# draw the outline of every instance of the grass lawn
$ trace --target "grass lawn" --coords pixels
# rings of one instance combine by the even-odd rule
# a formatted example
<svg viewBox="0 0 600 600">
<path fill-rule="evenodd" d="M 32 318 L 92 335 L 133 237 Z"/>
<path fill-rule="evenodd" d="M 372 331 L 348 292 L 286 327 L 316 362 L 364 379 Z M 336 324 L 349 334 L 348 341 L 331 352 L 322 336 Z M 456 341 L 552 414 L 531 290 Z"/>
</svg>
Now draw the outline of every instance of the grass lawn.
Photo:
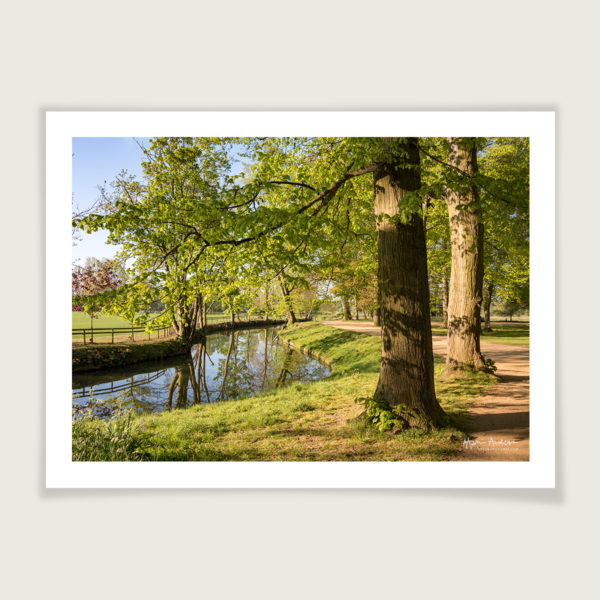
<svg viewBox="0 0 600 600">
<path fill-rule="evenodd" d="M 492 323 L 493 332 L 487 333 L 482 331 L 481 340 L 485 342 L 489 342 L 529 347 L 529 325 L 495 325 Z M 447 330 L 440 327 L 433 327 L 432 330 L 433 335 L 447 335 Z"/>
<path fill-rule="evenodd" d="M 130 322 L 127 320 L 117 316 L 109 316 L 100 313 L 97 317 L 94 318 L 94 328 L 107 327 L 126 327 L 130 326 Z M 91 320 L 89 315 L 84 312 L 76 311 L 72 311 L 72 328 L 84 328 L 89 329 Z M 229 321 L 229 316 L 225 313 L 212 313 L 207 315 L 207 319 L 209 323 Z M 243 315 L 241 320 L 245 320 L 245 315 Z"/>
<path fill-rule="evenodd" d="M 529 324 L 525 325 L 514 324 L 494 323 L 492 320 L 492 333 L 487 333 L 482 331 L 482 341 L 529 347 Z M 433 335 L 441 335 L 446 336 L 447 330 L 439 326 L 438 322 L 432 323 L 432 331 Z M 367 323 L 372 324 L 372 319 L 361 319 L 349 321 L 347 323 Z"/>
<path fill-rule="evenodd" d="M 471 373 L 450 383 L 442 380 L 443 360 L 436 356 L 436 386 L 438 398 L 449 417 L 446 428 L 431 432 L 413 430 L 394 435 L 379 432 L 365 420 L 355 420 L 364 407 L 355 400 L 373 395 L 378 379 L 381 343 L 379 338 L 306 322 L 287 329 L 281 334 L 295 345 L 310 349 L 332 362 L 333 372 L 329 377 L 316 382 L 297 384 L 253 397 L 169 412 L 116 419 L 110 422 L 84 419 L 73 424 L 73 460 L 123 460 L 141 458 L 171 461 L 370 461 L 437 461 L 450 459 L 459 452 L 464 437 L 460 430 L 466 408 L 496 382 L 496 377 L 481 373 Z"/>
<path fill-rule="evenodd" d="M 107 327 L 127 327 L 131 325 L 127 320 L 117 316 L 110 316 L 101 314 L 94 318 L 93 323 L 94 328 Z M 91 321 L 90 316 L 84 312 L 74 311 L 72 313 L 72 329 L 83 328 L 89 329 Z"/>
<path fill-rule="evenodd" d="M 131 325 L 129 321 L 123 318 L 116 316 L 111 316 L 100 313 L 93 321 L 94 330 L 98 328 L 121 328 L 125 327 L 129 328 Z M 89 315 L 81 311 L 72 311 L 72 329 L 84 329 L 88 330 L 86 336 L 89 342 L 89 334 L 91 320 Z M 209 324 L 230 321 L 229 315 L 225 313 L 212 313 L 207 315 L 207 320 Z M 111 331 L 95 331 L 94 337 L 98 343 L 110 343 L 112 338 Z M 115 334 L 114 338 L 115 342 L 122 342 L 130 339 L 130 332 L 121 332 Z M 72 339 L 73 343 L 78 344 L 82 343 L 82 333 L 72 334 Z M 146 334 L 142 333 L 136 333 L 135 340 L 146 340 Z M 244 321 L 247 315 L 240 315 Z"/>
</svg>

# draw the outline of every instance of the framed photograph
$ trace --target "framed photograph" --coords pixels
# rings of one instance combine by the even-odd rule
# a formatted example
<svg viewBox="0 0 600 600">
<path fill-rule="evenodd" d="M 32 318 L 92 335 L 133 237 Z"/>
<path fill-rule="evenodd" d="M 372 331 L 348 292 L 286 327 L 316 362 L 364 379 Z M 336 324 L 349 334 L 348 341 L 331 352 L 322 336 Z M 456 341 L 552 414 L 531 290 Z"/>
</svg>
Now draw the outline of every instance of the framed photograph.
<svg viewBox="0 0 600 600">
<path fill-rule="evenodd" d="M 553 112 L 46 112 L 46 344 L 46 486 L 52 488 L 294 488 L 550 488 L 555 483 L 554 288 L 555 116 Z"/>
</svg>

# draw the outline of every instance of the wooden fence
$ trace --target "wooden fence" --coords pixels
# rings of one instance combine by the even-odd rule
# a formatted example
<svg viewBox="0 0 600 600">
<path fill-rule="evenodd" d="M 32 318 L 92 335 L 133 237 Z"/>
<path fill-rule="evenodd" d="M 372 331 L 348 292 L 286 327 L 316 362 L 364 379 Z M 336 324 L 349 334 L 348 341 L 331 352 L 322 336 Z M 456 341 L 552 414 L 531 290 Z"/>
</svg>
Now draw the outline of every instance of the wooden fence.
<svg viewBox="0 0 600 600">
<path fill-rule="evenodd" d="M 165 326 L 156 328 L 151 332 L 147 332 L 144 326 L 136 327 L 121 327 L 105 328 L 101 327 L 87 328 L 76 328 L 72 329 L 72 338 L 82 337 L 83 344 L 86 345 L 89 336 L 89 342 L 93 344 L 95 335 L 106 340 L 110 334 L 111 342 L 109 342 L 114 344 L 115 334 L 122 336 L 128 334 L 129 341 L 136 341 L 135 335 L 138 334 L 138 342 L 142 338 L 141 333 L 147 341 L 154 338 L 156 339 L 168 337 L 174 332 L 173 326 Z"/>
<path fill-rule="evenodd" d="M 139 341 L 142 339 L 156 339 L 166 337 L 174 333 L 173 325 L 157 328 L 150 333 L 146 332 L 145 326 L 131 327 L 100 327 L 72 328 L 72 339 L 74 343 L 79 340 L 83 341 L 83 345 L 90 343 L 110 343 L 115 342 L 115 335 L 122 338 L 127 335 L 127 341 Z M 228 314 L 224 313 L 209 313 L 207 316 L 207 324 L 212 325 L 231 322 Z M 236 322 L 250 322 L 250 314 L 243 312 L 236 314 Z"/>
</svg>

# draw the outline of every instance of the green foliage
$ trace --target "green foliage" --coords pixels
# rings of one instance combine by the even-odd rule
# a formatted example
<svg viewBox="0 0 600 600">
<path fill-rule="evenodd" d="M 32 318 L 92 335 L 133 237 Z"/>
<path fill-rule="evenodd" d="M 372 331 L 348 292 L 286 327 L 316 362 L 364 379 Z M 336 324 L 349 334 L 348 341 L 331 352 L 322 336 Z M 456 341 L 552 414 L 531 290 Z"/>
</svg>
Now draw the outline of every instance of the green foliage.
<svg viewBox="0 0 600 600">
<path fill-rule="evenodd" d="M 235 311 L 249 307 L 266 284 L 282 275 L 291 289 L 302 289 L 310 277 L 337 285 L 334 293 L 370 297 L 366 304 L 373 306 L 372 281 L 376 273 L 372 172 L 385 156 L 386 144 L 379 138 L 159 138 L 152 140 L 143 165 L 144 177 L 140 182 L 123 171 L 104 192 L 103 211 L 74 221 L 74 225 L 85 231 L 107 228 L 110 242 L 123 245 L 120 261 L 126 283 L 119 292 L 101 299 L 113 312 L 140 324 L 146 307 L 158 298 L 166 307 L 162 315 L 147 322 L 149 327 L 173 320 L 183 331 L 192 327 L 195 305 L 200 293 L 206 302 L 223 301 Z M 445 163 L 449 143 L 443 138 L 420 138 L 418 143 L 421 154 L 421 188 L 404 194 L 392 221 L 405 224 L 412 214 L 423 212 L 427 220 L 429 263 L 432 287 L 435 291 L 449 275 L 448 226 L 443 199 L 444 189 L 462 190 L 474 184 L 480 188 L 487 234 L 486 258 L 488 278 L 497 282 L 499 298 L 512 301 L 528 280 L 528 262 L 525 250 L 528 243 L 528 139 L 519 138 L 478 138 L 480 172 L 468 178 Z M 281 298 L 274 287 L 270 299 L 281 313 Z M 240 160 L 246 161 L 242 173 L 234 174 L 233 163 Z"/>
<path fill-rule="evenodd" d="M 406 410 L 406 405 L 399 405 L 392 409 L 384 399 L 376 394 L 373 396 L 361 398 L 357 398 L 354 402 L 365 405 L 365 418 L 370 421 L 377 430 L 382 433 L 395 429 L 402 429 L 404 426 L 404 421 L 401 416 L 401 411 Z"/>
<path fill-rule="evenodd" d="M 292 311 L 307 314 L 321 302 L 346 297 L 368 313 L 378 307 L 373 175 L 389 157 L 389 142 L 379 138 L 212 138 L 170 137 L 153 139 L 145 153 L 142 179 L 122 171 L 103 191 L 102 209 L 73 221 L 81 231 L 109 230 L 109 242 L 122 245 L 116 262 L 124 285 L 90 298 L 107 314 L 118 315 L 149 329 L 172 323 L 182 340 L 189 343 L 200 318 L 202 307 L 217 304 L 224 310 L 277 317 Z M 477 138 L 480 172 L 468 176 L 447 164 L 448 141 L 444 138 L 421 138 L 416 141 L 420 154 L 420 188 L 403 194 L 394 216 L 383 216 L 399 224 L 407 222 L 411 215 L 422 213 L 426 222 L 430 285 L 433 305 L 440 305 L 444 283 L 449 278 L 450 254 L 448 217 L 443 195 L 448 188 L 460 191 L 476 185 L 480 191 L 486 243 L 486 282 L 492 285 L 494 301 L 528 303 L 529 260 L 528 247 L 529 140 L 522 138 Z M 399 139 L 395 147 L 397 168 L 405 169 L 403 145 Z M 161 313 L 149 315 L 148 308 L 159 303 L 163 308 Z M 242 162 L 241 172 L 234 166 Z"/>
</svg>

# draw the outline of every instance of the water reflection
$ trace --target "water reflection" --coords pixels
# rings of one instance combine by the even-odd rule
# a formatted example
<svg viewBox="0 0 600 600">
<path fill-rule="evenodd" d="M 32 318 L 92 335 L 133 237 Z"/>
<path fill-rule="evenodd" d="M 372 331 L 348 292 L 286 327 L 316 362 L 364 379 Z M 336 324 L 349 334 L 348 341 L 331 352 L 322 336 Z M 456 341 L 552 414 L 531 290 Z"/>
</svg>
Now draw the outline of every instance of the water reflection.
<svg viewBox="0 0 600 600">
<path fill-rule="evenodd" d="M 290 348 L 279 340 L 276 328 L 259 330 L 243 330 L 225 334 L 215 334 L 193 347 L 191 355 L 183 357 L 176 357 L 167 361 L 156 361 L 124 368 L 107 370 L 100 373 L 73 374 L 73 406 L 80 409 L 94 405 L 94 412 L 100 416 L 109 416 L 116 406 L 151 412 L 189 407 L 195 404 L 215 402 L 236 399 L 289 384 L 294 381 L 310 381 L 319 379 L 329 374 L 329 370 L 322 364 Z"/>
</svg>

